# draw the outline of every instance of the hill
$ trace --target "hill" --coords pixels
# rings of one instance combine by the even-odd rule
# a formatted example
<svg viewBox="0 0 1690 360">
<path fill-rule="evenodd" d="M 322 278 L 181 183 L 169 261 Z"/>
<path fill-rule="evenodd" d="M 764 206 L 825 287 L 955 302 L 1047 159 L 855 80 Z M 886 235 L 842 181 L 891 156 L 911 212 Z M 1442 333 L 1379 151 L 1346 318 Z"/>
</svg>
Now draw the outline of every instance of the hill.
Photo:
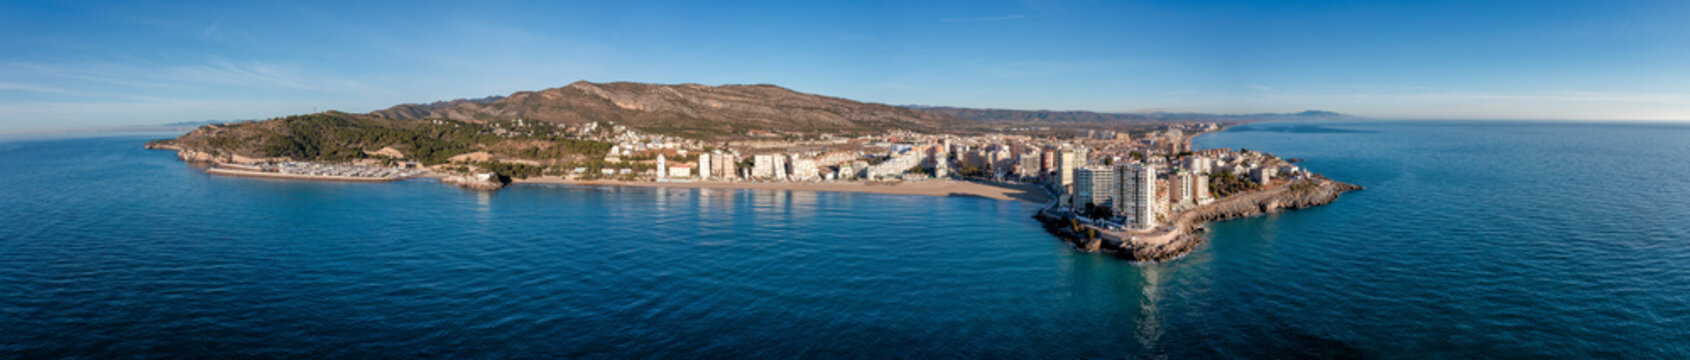
<svg viewBox="0 0 1690 360">
<path fill-rule="evenodd" d="M 373 117 L 398 120 L 447 119 L 478 123 L 519 119 L 566 124 L 611 121 L 650 133 L 709 139 L 740 137 L 753 130 L 781 133 L 813 134 L 826 133 L 882 133 L 888 130 L 900 129 L 924 132 L 971 128 L 975 124 L 966 120 L 907 108 L 804 93 L 772 85 L 735 85 L 709 86 L 694 84 L 665 85 L 624 82 L 594 83 L 582 81 L 558 88 L 513 93 L 509 96 L 472 101 L 464 100 L 430 104 L 406 104 L 370 113 Z"/>
</svg>

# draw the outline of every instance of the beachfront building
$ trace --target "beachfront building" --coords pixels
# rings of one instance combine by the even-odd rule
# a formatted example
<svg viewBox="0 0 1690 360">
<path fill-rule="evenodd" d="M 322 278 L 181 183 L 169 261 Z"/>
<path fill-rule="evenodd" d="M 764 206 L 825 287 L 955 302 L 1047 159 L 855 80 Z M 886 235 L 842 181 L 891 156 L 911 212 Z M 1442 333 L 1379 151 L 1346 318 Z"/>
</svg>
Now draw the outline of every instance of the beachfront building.
<svg viewBox="0 0 1690 360">
<path fill-rule="evenodd" d="M 812 181 L 820 179 L 820 167 L 815 159 L 801 159 L 795 158 L 792 162 L 792 171 L 791 178 L 794 180 Z"/>
<path fill-rule="evenodd" d="M 787 180 L 791 174 L 788 155 L 783 154 L 777 154 L 773 156 L 774 161 L 773 165 L 774 169 L 774 180 Z"/>
<path fill-rule="evenodd" d="M 724 180 L 735 180 L 739 178 L 740 174 L 738 165 L 740 158 L 733 153 L 721 152 L 711 154 L 711 174 L 718 176 Z"/>
<path fill-rule="evenodd" d="M 867 177 L 873 180 L 878 180 L 902 174 L 920 164 L 925 160 L 924 152 L 906 151 L 881 163 L 868 167 L 867 173 Z"/>
<path fill-rule="evenodd" d="M 678 165 L 669 167 L 667 174 L 668 177 L 672 179 L 686 179 L 691 177 L 691 167 L 682 165 Z"/>
<path fill-rule="evenodd" d="M 1118 177 L 1114 168 L 1106 166 L 1088 166 L 1075 170 L 1074 192 L 1071 207 L 1075 209 L 1083 209 L 1088 203 L 1098 207 L 1110 207 L 1115 204 L 1118 193 Z"/>
<path fill-rule="evenodd" d="M 1142 164 L 1136 164 L 1128 166 L 1123 166 L 1117 169 L 1120 174 L 1120 186 L 1122 190 L 1120 197 L 1124 201 L 1118 202 L 1117 211 L 1128 219 L 1128 223 L 1140 227 L 1150 227 L 1155 225 L 1155 213 L 1157 206 L 1156 171 L 1154 165 Z"/>
<path fill-rule="evenodd" d="M 661 179 L 668 178 L 667 173 L 666 160 L 664 155 L 658 154 L 656 160 L 656 178 Z"/>
<path fill-rule="evenodd" d="M 1015 161 L 1015 174 L 1023 181 L 1036 181 L 1039 172 L 1040 162 L 1040 153 L 1036 151 L 1027 151 L 1019 154 Z"/>
<path fill-rule="evenodd" d="M 1087 150 L 1083 147 L 1072 149 L 1063 150 L 1060 156 L 1059 181 L 1058 186 L 1065 193 L 1071 193 L 1073 190 L 1074 170 L 1087 164 L 1086 161 L 1088 155 Z"/>
<path fill-rule="evenodd" d="M 758 179 L 767 179 L 777 177 L 777 173 L 784 176 L 784 170 L 777 170 L 778 157 L 784 157 L 779 155 L 767 154 L 754 155 L 751 171 L 751 177 Z"/>
<path fill-rule="evenodd" d="M 699 178 L 703 180 L 707 180 L 710 178 L 711 170 L 711 153 L 700 153 L 698 156 L 698 166 Z"/>
</svg>

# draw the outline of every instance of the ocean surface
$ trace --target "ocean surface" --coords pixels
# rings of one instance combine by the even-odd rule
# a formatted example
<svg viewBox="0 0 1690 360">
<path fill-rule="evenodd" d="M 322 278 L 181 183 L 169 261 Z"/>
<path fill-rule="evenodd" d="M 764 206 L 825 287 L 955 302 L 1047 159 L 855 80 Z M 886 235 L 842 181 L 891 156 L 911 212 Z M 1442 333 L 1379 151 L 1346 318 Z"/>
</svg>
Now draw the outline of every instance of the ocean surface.
<svg viewBox="0 0 1690 360">
<path fill-rule="evenodd" d="M 1255 123 L 1199 138 L 1197 146 L 1247 148 L 1305 160 L 1304 167 L 1364 187 L 1329 206 L 1214 224 L 1211 241 L 1181 260 L 1145 265 L 1072 250 L 1029 218 L 1037 204 L 982 199 L 836 193 L 519 185 L 493 194 L 459 190 L 427 180 L 377 184 L 288 181 L 208 176 L 164 151 L 142 150 L 143 136 L 0 141 L 0 358 L 38 357 L 615 358 L 665 357 L 1240 358 L 1690 358 L 1690 125 L 1462 122 Z"/>
</svg>

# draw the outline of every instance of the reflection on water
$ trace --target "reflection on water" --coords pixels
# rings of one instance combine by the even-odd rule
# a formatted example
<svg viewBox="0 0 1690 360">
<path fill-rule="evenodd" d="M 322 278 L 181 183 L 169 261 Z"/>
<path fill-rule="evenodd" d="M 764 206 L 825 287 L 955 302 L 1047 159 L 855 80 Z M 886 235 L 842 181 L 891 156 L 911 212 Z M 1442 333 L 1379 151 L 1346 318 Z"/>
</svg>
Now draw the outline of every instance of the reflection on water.
<svg viewBox="0 0 1690 360">
<path fill-rule="evenodd" d="M 1140 302 L 1140 314 L 1136 333 L 1136 337 L 1145 354 L 1159 355 L 1164 354 L 1159 345 L 1164 332 L 1159 311 L 1159 305 L 1163 296 L 1163 291 L 1161 287 L 1163 279 L 1161 265 L 1147 265 L 1139 268 L 1143 277 L 1142 293 L 1143 297 Z"/>
<path fill-rule="evenodd" d="M 815 213 L 817 205 L 817 192 L 807 191 L 780 191 L 783 193 L 788 193 L 788 211 L 794 220 L 807 220 L 815 217 Z"/>
<path fill-rule="evenodd" d="M 477 203 L 476 210 L 477 219 L 480 223 L 485 224 L 491 220 L 491 203 L 492 193 L 485 191 L 475 191 Z"/>
</svg>

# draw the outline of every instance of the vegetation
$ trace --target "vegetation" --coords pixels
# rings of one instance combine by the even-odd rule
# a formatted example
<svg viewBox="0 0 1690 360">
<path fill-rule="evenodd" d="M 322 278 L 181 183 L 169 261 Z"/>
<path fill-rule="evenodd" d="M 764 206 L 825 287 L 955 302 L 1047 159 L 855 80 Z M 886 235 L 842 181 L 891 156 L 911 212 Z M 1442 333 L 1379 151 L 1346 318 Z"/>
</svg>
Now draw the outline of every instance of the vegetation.
<svg viewBox="0 0 1690 360">
<path fill-rule="evenodd" d="M 536 177 L 542 175 L 542 168 L 538 166 L 518 163 L 498 162 L 491 162 L 477 164 L 481 169 L 492 171 L 504 176 L 508 176 L 518 179 L 523 179 L 531 177 Z"/>
<path fill-rule="evenodd" d="M 386 157 L 369 153 L 385 147 L 392 147 L 406 154 L 407 158 L 431 165 L 445 163 L 450 157 L 476 151 L 494 151 L 503 155 L 540 160 L 585 157 L 601 157 L 612 147 L 609 143 L 571 138 L 554 133 L 550 128 L 528 129 L 522 132 L 513 132 L 491 126 L 453 121 L 396 121 L 335 112 L 291 116 L 263 122 L 232 124 L 222 129 L 201 129 L 207 132 L 219 130 L 203 137 L 203 145 L 214 149 L 235 150 L 265 157 L 286 157 L 298 160 L 335 162 Z"/>
<path fill-rule="evenodd" d="M 958 174 L 965 177 L 987 177 L 991 175 L 988 169 L 980 166 L 970 165 L 968 166 L 964 166 L 957 170 Z"/>
<path fill-rule="evenodd" d="M 1112 207 L 1106 206 L 1098 206 L 1089 214 L 1093 220 L 1099 220 L 1112 219 L 1114 216 L 1114 211 Z"/>
<path fill-rule="evenodd" d="M 1231 170 L 1221 170 L 1211 174 L 1210 179 L 1210 191 L 1214 197 L 1219 198 L 1258 189 L 1259 185 L 1255 183 L 1236 175 Z"/>
</svg>

